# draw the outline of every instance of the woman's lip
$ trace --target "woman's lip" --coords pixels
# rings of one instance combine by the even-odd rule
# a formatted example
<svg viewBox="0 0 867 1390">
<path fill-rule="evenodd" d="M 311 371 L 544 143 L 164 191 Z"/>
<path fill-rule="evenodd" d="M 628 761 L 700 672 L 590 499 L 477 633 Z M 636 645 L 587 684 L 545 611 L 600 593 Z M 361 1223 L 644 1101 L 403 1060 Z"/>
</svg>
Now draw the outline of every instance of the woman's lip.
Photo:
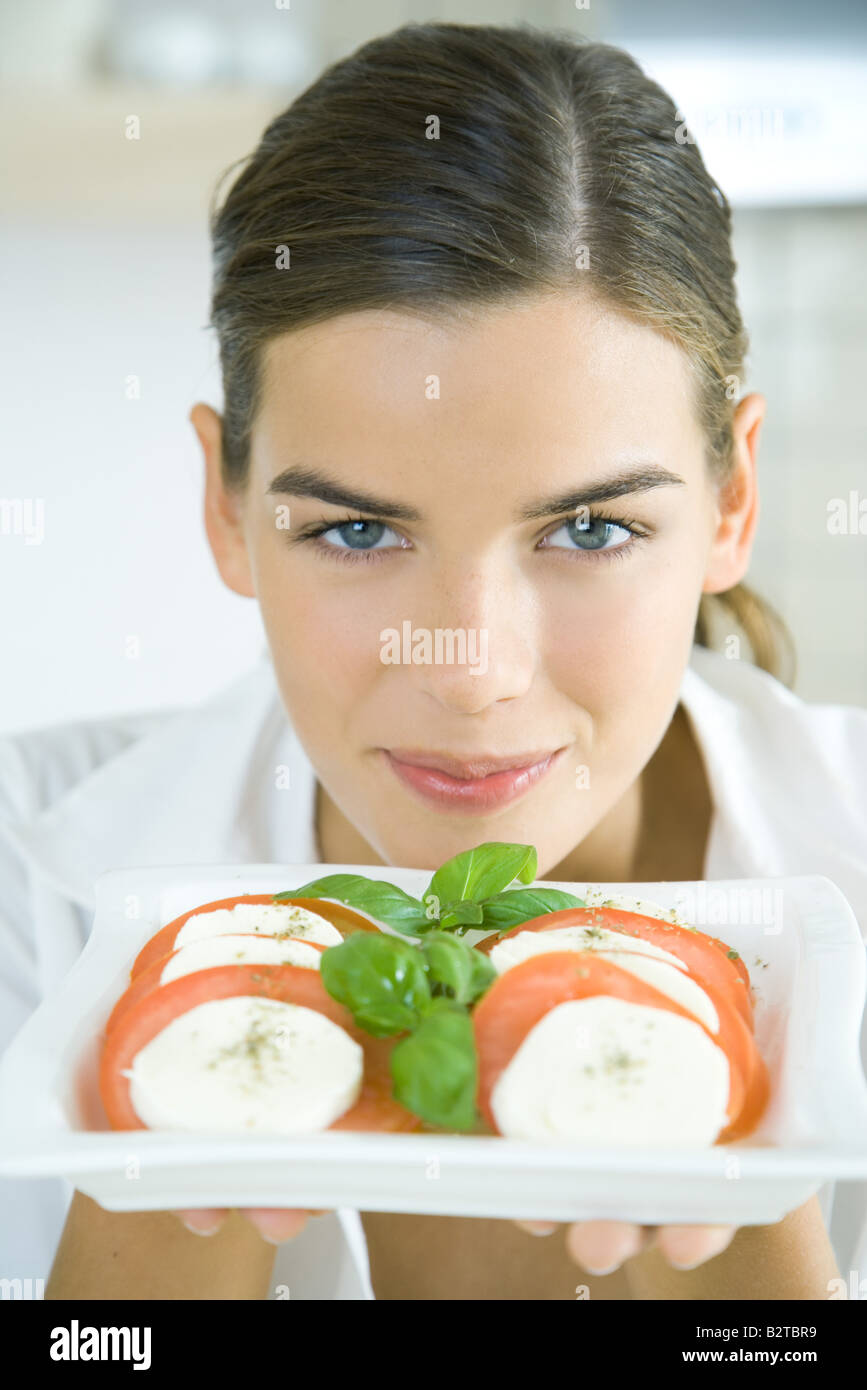
<svg viewBox="0 0 867 1390">
<path fill-rule="evenodd" d="M 439 770 L 454 779 L 479 780 L 498 772 L 527 769 L 545 760 L 559 750 L 543 749 L 533 750 L 519 755 L 498 757 L 481 755 L 470 759 L 459 759 L 447 754 L 442 754 L 413 749 L 394 748 L 386 750 L 393 758 L 406 765 Z"/>
<path fill-rule="evenodd" d="M 453 811 L 473 813 L 501 807 L 521 797 L 546 774 L 567 749 L 563 748 L 545 756 L 542 760 L 529 766 L 495 772 L 487 776 L 468 779 L 454 777 L 438 768 L 418 766 L 403 762 L 386 749 L 381 750 L 389 765 L 402 782 L 434 805 Z"/>
</svg>

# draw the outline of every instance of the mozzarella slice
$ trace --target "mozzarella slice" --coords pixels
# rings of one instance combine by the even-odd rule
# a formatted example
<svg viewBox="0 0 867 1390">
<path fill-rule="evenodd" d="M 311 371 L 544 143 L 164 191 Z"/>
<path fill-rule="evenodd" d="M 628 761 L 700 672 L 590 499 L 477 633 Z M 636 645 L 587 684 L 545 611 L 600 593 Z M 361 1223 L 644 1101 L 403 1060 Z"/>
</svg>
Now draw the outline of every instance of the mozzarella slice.
<svg viewBox="0 0 867 1390">
<path fill-rule="evenodd" d="M 131 1068 L 123 1073 L 130 1080 L 130 1100 L 139 1118 L 150 1128 L 225 1133 L 251 1132 L 290 1135 L 323 1131 L 357 1101 L 361 1091 L 364 1062 L 363 1049 L 345 1030 L 315 1009 L 247 995 L 205 1002 L 176 1017 L 136 1054 Z"/>
<path fill-rule="evenodd" d="M 640 899 L 621 894 L 606 897 L 603 889 L 596 887 L 589 887 L 581 894 L 589 908 L 603 907 L 632 912 L 646 916 L 655 917 L 661 920 L 693 929 L 693 925 L 678 908 L 666 909 L 656 903 L 646 899 Z"/>
<path fill-rule="evenodd" d="M 687 967 L 678 957 L 644 938 L 590 924 L 588 926 L 572 925 L 545 930 L 517 932 L 498 943 L 488 954 L 498 972 L 535 954 L 548 951 L 573 950 L 598 950 L 604 953 L 615 949 L 648 956 L 674 966 L 687 973 Z"/>
<path fill-rule="evenodd" d="M 290 937 L 284 940 L 265 936 L 225 935 L 192 941 L 176 950 L 161 972 L 160 983 L 164 984 L 189 973 L 218 966 L 255 963 L 260 964 L 290 964 L 319 970 L 322 953 L 306 942 Z"/>
<path fill-rule="evenodd" d="M 712 1000 L 705 990 L 686 972 L 675 969 L 668 964 L 640 954 L 618 950 L 598 953 L 605 959 L 643 980 L 696 1016 L 713 1034 L 719 1032 L 719 1016 Z"/>
<path fill-rule="evenodd" d="M 589 1145 L 625 1145 L 661 1147 L 712 1144 L 725 1125 L 730 1079 L 728 1058 L 697 1023 L 667 1011 L 606 996 L 595 996 L 558 1004 L 533 1027 L 493 1087 L 491 1105 L 498 1129 L 507 1137 L 540 1142 L 563 1141 Z"/>
<path fill-rule="evenodd" d="M 317 913 L 291 904 L 247 904 L 237 904 L 231 909 L 219 909 L 193 914 L 178 931 L 175 941 L 175 949 L 192 941 L 224 934 L 258 933 L 274 937 L 288 936 L 307 939 L 328 946 L 340 944 L 343 938 L 337 928 Z"/>
<path fill-rule="evenodd" d="M 592 949 L 593 954 L 616 965 L 648 983 L 694 1014 L 712 1032 L 719 1032 L 718 1013 L 709 995 L 689 974 L 682 962 L 678 961 L 679 970 L 667 961 L 657 958 L 658 947 L 651 952 L 628 949 L 601 949 L 595 938 L 592 945 L 585 946 L 573 928 L 562 928 L 544 932 L 522 932 L 495 947 L 489 954 L 499 974 L 533 956 L 556 950 L 582 951 Z M 609 933 L 631 943 L 642 940 L 617 933 Z M 511 942 L 516 943 L 513 951 L 500 953 Z M 669 953 L 659 952 L 666 957 Z"/>
</svg>

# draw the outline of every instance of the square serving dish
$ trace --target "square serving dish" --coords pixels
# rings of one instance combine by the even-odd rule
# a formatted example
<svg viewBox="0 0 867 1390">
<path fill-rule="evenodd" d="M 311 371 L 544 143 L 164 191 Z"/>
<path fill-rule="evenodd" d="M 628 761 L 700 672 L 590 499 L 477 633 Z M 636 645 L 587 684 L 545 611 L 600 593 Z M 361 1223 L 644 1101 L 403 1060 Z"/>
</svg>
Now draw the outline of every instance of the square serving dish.
<svg viewBox="0 0 867 1390">
<path fill-rule="evenodd" d="M 325 874 L 347 872 L 387 880 L 420 897 L 432 872 L 379 866 L 250 864 L 113 870 L 97 878 L 94 930 L 74 967 L 17 1034 L 0 1064 L 0 1177 L 63 1176 L 110 1211 L 197 1207 L 282 1206 L 552 1220 L 619 1219 L 644 1223 L 768 1224 L 778 1221 L 830 1180 L 867 1180 L 867 1086 L 860 1058 L 860 1031 L 867 984 L 867 956 L 854 914 L 838 887 L 822 876 L 694 882 L 555 884 L 595 904 L 618 894 L 650 901 L 736 948 L 746 962 L 754 989 L 756 1041 L 770 1069 L 771 1099 L 759 1127 L 742 1141 L 710 1148 L 606 1148 L 521 1142 L 493 1136 L 332 1132 L 292 1138 L 110 1129 L 96 1089 L 102 1030 L 142 944 L 161 927 L 191 907 L 234 895 L 288 891 Z M 471 944 L 486 934 L 476 930 L 464 938 Z"/>
</svg>

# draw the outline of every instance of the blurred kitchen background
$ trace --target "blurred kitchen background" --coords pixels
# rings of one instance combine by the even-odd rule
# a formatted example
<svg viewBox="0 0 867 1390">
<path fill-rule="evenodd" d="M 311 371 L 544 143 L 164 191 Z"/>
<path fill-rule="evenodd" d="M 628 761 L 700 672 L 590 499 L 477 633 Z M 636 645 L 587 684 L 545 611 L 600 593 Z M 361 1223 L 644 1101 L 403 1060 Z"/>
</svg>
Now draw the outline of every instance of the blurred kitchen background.
<svg viewBox="0 0 867 1390">
<path fill-rule="evenodd" d="M 229 593 L 218 577 L 201 526 L 201 455 L 186 413 L 197 399 L 221 403 L 215 341 L 207 328 L 209 283 L 208 202 L 218 174 L 254 147 L 266 123 L 329 63 L 409 20 L 535 25 L 575 31 L 626 47 L 673 96 L 734 209 L 741 304 L 751 338 L 747 387 L 763 391 L 770 405 L 760 447 L 761 521 L 749 581 L 779 608 L 797 640 L 797 692 L 810 700 L 867 704 L 867 473 L 864 425 L 867 365 L 867 5 L 857 0 L 731 0 L 725 5 L 688 0 L 591 0 L 476 0 L 59 0 L 49 5 L 0 0 L 0 118 L 2 122 L 2 452 L 0 498 L 43 500 L 43 542 L 27 543 L 40 522 L 7 504 L 0 535 L 3 677 L 0 687 L 0 732 L 195 701 L 247 669 L 266 643 L 256 604 Z M 842 535 L 828 529 L 828 507 L 834 498 L 844 502 L 849 524 Z M 140 139 L 124 137 L 130 115 L 140 121 Z M 134 376 L 141 395 L 126 394 Z"/>
</svg>

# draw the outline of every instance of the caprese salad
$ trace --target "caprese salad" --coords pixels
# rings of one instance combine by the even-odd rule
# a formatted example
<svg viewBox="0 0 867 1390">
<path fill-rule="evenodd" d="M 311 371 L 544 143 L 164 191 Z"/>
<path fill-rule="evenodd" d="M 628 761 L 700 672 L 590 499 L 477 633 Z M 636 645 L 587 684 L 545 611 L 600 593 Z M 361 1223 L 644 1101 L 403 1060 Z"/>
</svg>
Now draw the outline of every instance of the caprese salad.
<svg viewBox="0 0 867 1390">
<path fill-rule="evenodd" d="M 592 905 L 568 893 L 533 883 L 537 864 L 534 847 L 492 843 L 464 852 L 438 869 L 419 900 L 384 881 L 350 874 L 332 874 L 283 893 L 224 899 L 194 907 L 158 931 L 135 957 L 128 987 L 106 1021 L 99 1088 L 111 1127 L 292 1135 L 342 1129 L 473 1133 L 578 1145 L 703 1146 L 744 1138 L 758 1125 L 769 1099 L 769 1073 L 755 1041 L 749 974 L 736 950 L 646 902 Z"/>
</svg>

